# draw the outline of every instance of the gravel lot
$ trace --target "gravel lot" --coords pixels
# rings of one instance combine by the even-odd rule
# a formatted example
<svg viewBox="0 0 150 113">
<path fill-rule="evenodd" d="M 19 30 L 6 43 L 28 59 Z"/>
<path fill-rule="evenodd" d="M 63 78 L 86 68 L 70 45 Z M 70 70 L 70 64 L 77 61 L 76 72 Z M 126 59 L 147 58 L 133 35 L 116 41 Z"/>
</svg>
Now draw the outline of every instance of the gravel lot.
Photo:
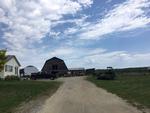
<svg viewBox="0 0 150 113">
<path fill-rule="evenodd" d="M 140 113 L 142 112 L 138 110 L 134 107 L 127 103 L 123 100 L 117 96 L 113 94 L 109 93 L 103 89 L 99 88 L 98 88 L 93 84 L 85 80 L 84 81 L 84 77 L 72 77 L 68 78 L 62 78 L 58 80 L 64 81 L 64 83 L 52 97 L 48 98 L 41 108 L 41 109 L 36 112 L 39 113 Z"/>
</svg>

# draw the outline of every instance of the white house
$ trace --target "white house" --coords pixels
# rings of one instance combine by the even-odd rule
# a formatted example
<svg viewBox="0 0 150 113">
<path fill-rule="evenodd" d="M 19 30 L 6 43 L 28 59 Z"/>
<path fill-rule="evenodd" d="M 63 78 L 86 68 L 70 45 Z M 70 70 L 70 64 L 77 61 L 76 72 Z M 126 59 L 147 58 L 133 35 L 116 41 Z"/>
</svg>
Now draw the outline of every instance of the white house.
<svg viewBox="0 0 150 113">
<path fill-rule="evenodd" d="M 21 66 L 19 62 L 15 56 L 13 55 L 7 55 L 6 62 L 4 66 L 4 70 L 0 72 L 0 78 L 5 78 L 7 76 L 13 76 L 11 75 L 15 76 L 19 76 L 19 67 Z"/>
</svg>

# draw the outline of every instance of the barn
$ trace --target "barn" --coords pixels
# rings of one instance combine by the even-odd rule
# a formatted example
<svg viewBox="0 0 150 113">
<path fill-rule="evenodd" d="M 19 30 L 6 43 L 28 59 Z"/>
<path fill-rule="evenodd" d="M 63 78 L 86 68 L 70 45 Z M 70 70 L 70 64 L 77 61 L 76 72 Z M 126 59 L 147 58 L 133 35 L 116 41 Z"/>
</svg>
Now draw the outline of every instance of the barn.
<svg viewBox="0 0 150 113">
<path fill-rule="evenodd" d="M 54 57 L 46 61 L 41 71 L 45 73 L 59 75 L 57 76 L 62 76 L 66 74 L 67 74 L 68 70 L 68 69 L 64 61 L 63 60 L 56 57 Z"/>
</svg>

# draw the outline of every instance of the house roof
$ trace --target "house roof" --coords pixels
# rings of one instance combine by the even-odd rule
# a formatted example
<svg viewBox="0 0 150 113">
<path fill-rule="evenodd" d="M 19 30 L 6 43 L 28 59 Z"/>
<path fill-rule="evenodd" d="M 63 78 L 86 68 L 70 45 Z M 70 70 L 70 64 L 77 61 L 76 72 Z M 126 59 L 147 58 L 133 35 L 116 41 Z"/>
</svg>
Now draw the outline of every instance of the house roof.
<svg viewBox="0 0 150 113">
<path fill-rule="evenodd" d="M 15 55 L 7 55 L 6 58 L 6 62 L 10 61 L 13 57 L 14 58 L 20 67 L 21 65 L 17 59 Z"/>
</svg>

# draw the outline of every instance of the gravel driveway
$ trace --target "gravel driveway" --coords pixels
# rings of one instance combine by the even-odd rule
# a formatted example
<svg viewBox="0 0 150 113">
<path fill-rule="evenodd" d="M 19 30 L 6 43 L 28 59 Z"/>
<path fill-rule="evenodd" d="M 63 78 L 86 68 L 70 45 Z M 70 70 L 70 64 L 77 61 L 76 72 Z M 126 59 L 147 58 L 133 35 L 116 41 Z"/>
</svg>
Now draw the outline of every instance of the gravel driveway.
<svg viewBox="0 0 150 113">
<path fill-rule="evenodd" d="M 84 77 L 72 77 L 68 78 L 61 78 L 60 80 L 64 81 L 64 83 L 53 96 L 46 100 L 45 104 L 43 106 L 38 113 L 142 113 L 136 109 L 137 108 L 133 107 L 120 98 L 113 94 L 109 93 L 103 89 L 99 88 L 98 88 L 93 84 L 85 80 L 84 81 Z"/>
</svg>

